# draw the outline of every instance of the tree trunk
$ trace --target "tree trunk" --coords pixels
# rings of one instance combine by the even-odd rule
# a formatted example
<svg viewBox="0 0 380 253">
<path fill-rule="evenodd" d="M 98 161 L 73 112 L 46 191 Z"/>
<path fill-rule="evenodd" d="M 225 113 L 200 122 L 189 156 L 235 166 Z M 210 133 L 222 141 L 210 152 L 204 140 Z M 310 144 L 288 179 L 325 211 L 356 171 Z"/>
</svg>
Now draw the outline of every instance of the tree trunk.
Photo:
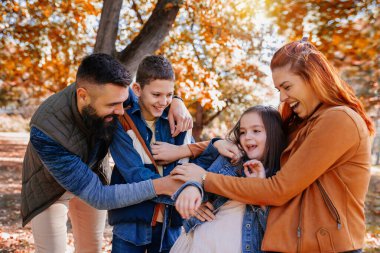
<svg viewBox="0 0 380 253">
<path fill-rule="evenodd" d="M 159 48 L 172 27 L 179 10 L 182 4 L 182 0 L 158 0 L 158 1 L 150 17 L 147 21 L 138 35 L 123 51 L 119 53 L 117 58 L 120 60 L 133 75 L 136 71 L 139 63 L 144 57 L 153 53 Z"/>
<path fill-rule="evenodd" d="M 94 49 L 94 53 L 104 53 L 115 56 L 116 51 L 115 48 L 115 44 L 117 36 L 118 30 L 119 21 L 120 13 L 122 6 L 123 0 L 104 0 L 101 15 L 98 32 L 97 31 L 96 41 Z"/>
<path fill-rule="evenodd" d="M 153 53 L 158 50 L 171 29 L 180 8 L 182 6 L 183 0 L 158 0 L 158 1 L 150 17 L 146 22 L 137 37 L 124 49 L 120 52 L 116 52 L 115 42 L 117 37 L 120 13 L 123 0 L 104 0 L 99 27 L 96 40 L 94 51 L 96 53 L 100 52 L 112 55 L 119 59 L 133 75 L 136 71 L 139 63 L 144 57 Z"/>
<path fill-rule="evenodd" d="M 196 102 L 196 112 L 194 125 L 192 131 L 193 136 L 196 142 L 201 141 L 201 139 L 200 137 L 202 133 L 204 125 L 203 124 L 203 108 L 200 102 Z"/>
</svg>

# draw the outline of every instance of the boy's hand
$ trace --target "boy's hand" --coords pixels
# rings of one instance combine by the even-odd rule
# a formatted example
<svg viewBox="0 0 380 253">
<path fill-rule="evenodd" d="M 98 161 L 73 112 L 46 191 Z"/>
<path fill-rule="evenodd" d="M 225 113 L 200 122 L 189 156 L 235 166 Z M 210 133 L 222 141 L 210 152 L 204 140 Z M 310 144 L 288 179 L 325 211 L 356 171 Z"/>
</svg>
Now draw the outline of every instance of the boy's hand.
<svg viewBox="0 0 380 253">
<path fill-rule="evenodd" d="M 256 178 L 266 178 L 265 168 L 264 167 L 260 161 L 254 159 L 248 161 L 243 164 L 244 170 L 244 172 L 247 177 Z"/>
<path fill-rule="evenodd" d="M 193 128 L 193 120 L 191 115 L 184 104 L 182 100 L 177 98 L 173 98 L 169 111 L 168 116 L 169 123 L 172 136 L 173 137 L 177 136 L 181 132 L 189 130 Z"/>
<path fill-rule="evenodd" d="M 175 206 L 181 217 L 185 219 L 189 219 L 191 216 L 195 216 L 196 214 L 195 210 L 198 209 L 202 201 L 201 193 L 200 193 L 199 189 L 193 186 L 188 186 L 181 192 L 176 201 Z"/>
<path fill-rule="evenodd" d="M 220 154 L 231 159 L 231 163 L 233 164 L 239 161 L 239 160 L 242 156 L 242 153 L 236 145 L 229 141 L 225 140 L 217 140 L 219 141 L 215 141 L 213 145 L 217 149 Z"/>
<path fill-rule="evenodd" d="M 181 159 L 186 157 L 190 157 L 192 155 L 190 150 L 187 145 L 181 145 L 179 146 L 171 144 L 164 142 L 160 142 L 158 141 L 151 145 L 151 148 L 153 157 L 158 164 L 161 165 L 165 165 Z"/>
</svg>

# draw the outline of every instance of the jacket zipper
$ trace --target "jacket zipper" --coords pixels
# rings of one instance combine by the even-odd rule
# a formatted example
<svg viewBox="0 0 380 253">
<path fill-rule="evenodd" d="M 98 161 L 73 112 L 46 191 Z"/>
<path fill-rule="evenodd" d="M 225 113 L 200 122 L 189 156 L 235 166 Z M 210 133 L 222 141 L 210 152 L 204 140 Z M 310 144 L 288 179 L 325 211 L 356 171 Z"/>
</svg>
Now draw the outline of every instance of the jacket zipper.
<svg viewBox="0 0 380 253">
<path fill-rule="evenodd" d="M 301 252 L 301 244 L 302 226 L 302 221 L 303 205 L 304 195 L 305 191 L 303 191 L 301 197 L 300 209 L 299 216 L 297 231 L 297 253 Z"/>
<path fill-rule="evenodd" d="M 326 191 L 318 179 L 316 182 L 319 188 L 323 199 L 330 213 L 335 220 L 336 221 L 338 230 L 340 230 L 342 225 L 341 226 L 341 221 L 340 216 L 336 208 L 328 195 Z"/>
</svg>

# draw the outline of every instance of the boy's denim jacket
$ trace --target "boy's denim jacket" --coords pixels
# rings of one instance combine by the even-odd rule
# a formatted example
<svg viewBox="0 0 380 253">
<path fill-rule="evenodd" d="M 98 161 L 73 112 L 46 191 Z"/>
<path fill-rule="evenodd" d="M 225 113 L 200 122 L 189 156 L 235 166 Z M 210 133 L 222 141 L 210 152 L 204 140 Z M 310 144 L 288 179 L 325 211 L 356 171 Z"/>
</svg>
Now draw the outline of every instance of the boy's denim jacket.
<svg viewBox="0 0 380 253">
<path fill-rule="evenodd" d="M 155 198 L 134 205 L 116 209 L 109 210 L 108 215 L 109 224 L 114 226 L 113 233 L 122 239 L 137 245 L 143 245 L 151 243 L 152 239 L 152 229 L 151 222 L 153 218 L 153 214 L 156 203 L 162 203 L 165 207 L 160 250 L 168 250 L 172 246 L 177 238 L 180 234 L 183 220 L 173 207 L 174 203 L 170 196 L 160 195 Z M 135 148 L 134 141 L 130 135 L 125 132 L 120 123 L 118 123 L 110 149 L 111 154 L 115 163 L 115 167 L 112 173 L 111 181 L 111 185 L 139 182 L 142 181 L 162 177 L 155 170 L 154 165 L 146 163 L 147 159 L 143 158 L 139 150 Z M 163 114 L 155 121 L 155 133 L 156 141 L 161 141 L 176 145 L 181 145 L 184 141 L 186 132 L 182 132 L 177 137 L 172 137 L 170 133 L 170 128 L 167 115 L 169 111 L 165 110 Z M 141 109 L 136 98 L 130 100 L 130 107 L 126 111 L 134 122 L 146 144 L 149 150 L 153 133 L 148 127 L 141 115 Z M 207 154 L 216 152 L 210 147 L 204 151 L 206 155 L 197 159 L 197 164 L 203 167 L 202 163 L 209 164 L 217 158 Z M 167 176 L 181 160 L 164 166 L 163 171 L 163 176 Z"/>
<path fill-rule="evenodd" d="M 247 204 L 243 220 L 242 229 L 242 252 L 261 252 L 261 244 L 266 226 L 266 221 L 268 214 L 269 208 L 267 207 L 266 211 L 262 210 L 259 206 L 251 205 Z M 228 159 L 222 156 L 218 156 L 218 157 L 207 170 L 207 171 L 220 174 L 239 177 L 244 176 L 243 168 L 242 164 L 236 165 L 237 166 L 232 165 Z M 203 200 L 211 202 L 215 210 L 214 213 L 218 211 L 221 206 L 226 203 L 229 199 L 221 196 L 209 193 L 205 193 Z M 184 221 L 183 226 L 187 234 L 196 228 L 195 227 L 205 222 L 203 222 L 192 216 L 190 219 Z M 180 190 L 172 197 L 176 199 L 180 192 Z M 181 189 L 182 189 L 186 186 L 184 185 Z"/>
</svg>

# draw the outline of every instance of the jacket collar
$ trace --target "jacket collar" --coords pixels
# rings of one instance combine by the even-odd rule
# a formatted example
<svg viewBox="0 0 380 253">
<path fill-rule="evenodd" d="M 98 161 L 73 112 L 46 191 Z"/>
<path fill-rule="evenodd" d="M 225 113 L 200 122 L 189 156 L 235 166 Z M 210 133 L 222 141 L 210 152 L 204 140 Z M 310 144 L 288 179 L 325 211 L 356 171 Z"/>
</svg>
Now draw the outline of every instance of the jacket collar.
<svg viewBox="0 0 380 253">
<path fill-rule="evenodd" d="M 329 108 L 332 106 L 328 105 L 322 103 L 320 104 L 319 104 L 312 114 L 306 119 L 302 121 L 301 122 L 296 129 L 294 134 L 289 143 L 283 152 L 283 154 L 288 151 L 292 149 L 296 142 L 298 141 L 300 132 L 302 132 L 302 129 L 306 127 L 308 124 L 310 122 L 321 115 L 321 114 Z"/>
<path fill-rule="evenodd" d="M 310 116 L 309 115 L 307 119 L 305 119 L 305 121 L 309 121 L 312 120 L 317 117 L 327 109 L 332 106 L 329 106 L 321 102 L 315 109 Z"/>
</svg>

